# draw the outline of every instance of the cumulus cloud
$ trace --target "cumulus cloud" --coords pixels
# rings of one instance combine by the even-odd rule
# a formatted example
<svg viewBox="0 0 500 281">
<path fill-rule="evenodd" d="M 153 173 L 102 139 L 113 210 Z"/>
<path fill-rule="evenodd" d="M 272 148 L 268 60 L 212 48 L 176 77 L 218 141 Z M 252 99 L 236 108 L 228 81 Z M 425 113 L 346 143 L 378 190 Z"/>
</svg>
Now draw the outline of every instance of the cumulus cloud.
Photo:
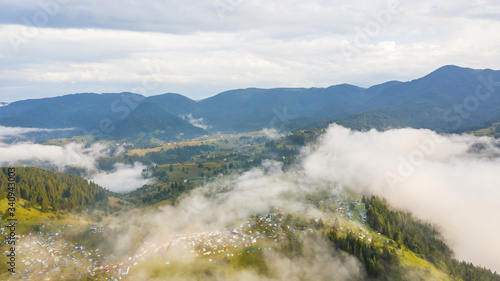
<svg viewBox="0 0 500 281">
<path fill-rule="evenodd" d="M 500 205 L 496 202 L 500 195 L 499 183 L 500 167 L 500 143 L 489 137 L 477 137 L 466 135 L 441 135 L 429 130 L 403 129 L 384 131 L 355 132 L 333 124 L 315 147 L 311 147 L 304 159 L 304 170 L 309 177 L 319 180 L 338 183 L 368 194 L 374 194 L 386 197 L 392 206 L 412 212 L 419 218 L 432 223 L 438 227 L 459 258 L 500 271 L 500 265 L 497 252 L 500 252 L 500 243 L 497 238 L 500 231 L 500 224 L 496 223 L 500 214 Z"/>
<path fill-rule="evenodd" d="M 389 4 L 399 1 L 358 1 L 356 6 L 349 2 L 316 0 L 312 1 L 220 1 L 229 5 L 222 13 L 214 8 L 213 1 L 149 1 L 137 2 L 109 1 L 104 4 L 99 1 L 67 1 L 38 28 L 32 28 L 23 18 L 33 22 L 33 16 L 48 12 L 41 7 L 24 1 L 0 1 L 3 8 L 0 12 L 1 34 L 7 43 L 0 45 L 0 85 L 0 101 L 38 96 L 59 95 L 82 91 L 103 92 L 131 91 L 150 74 L 149 69 L 159 66 L 162 72 L 157 76 L 164 82 L 146 95 L 175 91 L 195 99 L 199 99 L 233 88 L 264 87 L 323 87 L 346 82 L 365 87 L 391 80 L 408 80 L 418 78 L 444 65 L 453 64 L 477 68 L 496 68 L 500 40 L 496 33 L 500 26 L 498 19 L 500 4 L 492 1 L 421 1 L 415 2 L 401 1 L 397 13 L 387 13 Z M 9 43 L 9 38 L 19 38 L 15 43 Z M 344 56 L 347 49 L 351 55 L 349 59 Z M 362 43 L 357 43 L 357 38 L 363 38 Z M 111 20 L 109 14 L 115 15 Z"/>
</svg>

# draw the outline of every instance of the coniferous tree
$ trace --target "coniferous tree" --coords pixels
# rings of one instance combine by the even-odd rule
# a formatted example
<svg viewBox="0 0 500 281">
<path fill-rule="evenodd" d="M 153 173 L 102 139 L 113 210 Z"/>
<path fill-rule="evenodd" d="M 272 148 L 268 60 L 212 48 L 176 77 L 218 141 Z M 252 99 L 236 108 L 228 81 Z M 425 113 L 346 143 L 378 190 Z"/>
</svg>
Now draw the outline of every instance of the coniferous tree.
<svg viewBox="0 0 500 281">
<path fill-rule="evenodd" d="M 42 212 L 46 213 L 49 212 L 49 208 L 47 202 L 45 201 L 44 200 L 41 204 L 41 212 Z"/>
<path fill-rule="evenodd" d="M 93 206 L 96 202 L 101 201 L 107 202 L 106 190 L 92 182 L 86 180 L 77 176 L 71 175 L 65 175 L 40 168 L 28 167 L 17 167 L 16 196 L 18 200 L 23 199 L 29 201 L 31 206 L 37 205 L 41 206 L 45 200 L 47 208 L 55 204 L 57 210 L 61 204 L 61 208 L 71 208 L 77 206 L 84 206 L 88 207 Z M 6 186 L 7 182 L 7 171 L 4 167 L 0 172 L 0 186 Z M 71 205 L 68 200 L 72 201 Z"/>
</svg>

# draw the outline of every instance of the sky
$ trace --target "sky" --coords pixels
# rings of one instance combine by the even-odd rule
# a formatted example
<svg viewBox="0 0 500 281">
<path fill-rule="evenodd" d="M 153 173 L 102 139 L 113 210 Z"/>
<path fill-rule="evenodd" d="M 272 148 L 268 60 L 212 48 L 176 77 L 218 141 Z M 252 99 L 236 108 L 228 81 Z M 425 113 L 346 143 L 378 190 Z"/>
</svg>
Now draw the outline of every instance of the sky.
<svg viewBox="0 0 500 281">
<path fill-rule="evenodd" d="M 239 0 L 149 0 L 141 1 L 125 0 L 89 1 L 69 0 L 24 0 L 10 1 L 0 0 L 0 101 L 4 102 L 85 92 L 134 92 L 148 96 L 171 92 L 179 93 L 196 100 L 205 98 L 230 89 L 254 87 L 268 88 L 279 87 L 326 87 L 337 84 L 348 83 L 364 87 L 392 80 L 408 81 L 421 77 L 444 65 L 450 64 L 480 69 L 489 68 L 498 69 L 497 63 L 500 59 L 500 2 L 491 0 L 443 0 L 439 1 L 373 0 L 338 1 L 334 0 L 287 1 Z"/>
</svg>

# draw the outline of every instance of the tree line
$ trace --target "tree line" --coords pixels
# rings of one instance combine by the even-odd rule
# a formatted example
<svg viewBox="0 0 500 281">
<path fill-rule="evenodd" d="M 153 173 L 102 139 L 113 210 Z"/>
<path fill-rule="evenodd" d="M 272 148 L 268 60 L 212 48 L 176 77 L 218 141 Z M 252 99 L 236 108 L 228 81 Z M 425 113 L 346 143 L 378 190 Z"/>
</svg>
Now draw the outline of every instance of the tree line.
<svg viewBox="0 0 500 281">
<path fill-rule="evenodd" d="M 73 175 L 66 175 L 48 170 L 34 167 L 16 167 L 16 190 L 15 192 L 17 199 L 21 198 L 29 202 L 28 207 L 40 206 L 42 212 L 48 212 L 51 206 L 53 211 L 78 209 L 81 207 L 95 207 L 96 204 L 101 206 L 107 204 L 107 191 L 99 185 L 77 176 Z M 5 197 L 5 192 L 7 189 L 7 168 L 2 168 L 0 174 L 0 196 Z"/>
<path fill-rule="evenodd" d="M 426 259 L 453 277 L 466 281 L 476 281 L 491 280 L 500 281 L 500 275 L 494 273 L 489 269 L 483 267 L 479 267 L 467 262 L 459 261 L 453 257 L 453 252 L 443 241 L 438 231 L 431 225 L 414 219 L 411 214 L 407 212 L 391 210 L 386 200 L 373 196 L 365 201 L 367 212 L 367 223 L 374 229 L 396 241 L 400 247 L 403 245 L 412 251 L 423 256 Z"/>
<path fill-rule="evenodd" d="M 390 249 L 386 244 L 381 248 L 374 245 L 374 240 L 368 243 L 358 237 L 351 231 L 346 234 L 348 235 L 340 235 L 336 230 L 332 229 L 327 232 L 326 237 L 332 242 L 336 249 L 339 249 L 348 253 L 358 258 L 358 259 L 364 266 L 369 277 L 376 278 L 385 279 L 389 273 L 399 268 L 399 261 L 398 256 L 394 249 Z"/>
</svg>

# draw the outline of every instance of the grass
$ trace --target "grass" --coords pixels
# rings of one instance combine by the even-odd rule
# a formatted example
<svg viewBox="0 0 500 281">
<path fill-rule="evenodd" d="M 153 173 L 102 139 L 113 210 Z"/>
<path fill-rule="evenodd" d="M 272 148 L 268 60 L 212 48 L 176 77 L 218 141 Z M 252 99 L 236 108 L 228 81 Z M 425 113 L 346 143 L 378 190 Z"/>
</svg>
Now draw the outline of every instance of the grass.
<svg viewBox="0 0 500 281">
<path fill-rule="evenodd" d="M 186 141 L 178 142 L 173 142 L 165 144 L 155 148 L 143 149 L 132 149 L 126 154 L 131 155 L 137 155 L 142 156 L 150 152 L 158 152 L 162 150 L 166 150 L 171 149 L 178 147 L 191 146 L 206 145 L 210 145 L 217 146 L 218 149 L 233 149 L 238 148 L 248 140 L 240 140 L 241 137 L 261 137 L 265 135 L 261 132 L 251 132 L 253 133 L 236 134 L 238 135 L 230 134 L 226 134 L 205 136 Z"/>
<path fill-rule="evenodd" d="M 382 248 L 386 243 L 391 250 L 395 250 L 399 258 L 402 271 L 394 273 L 390 276 L 392 280 L 455 280 L 445 273 L 433 264 L 404 247 L 404 246 L 399 250 L 396 242 L 384 235 L 377 235 L 377 232 L 367 225 L 364 225 L 355 217 L 363 210 L 364 204 L 356 206 L 351 212 L 353 213 L 352 221 L 348 219 L 345 213 L 342 216 L 336 212 L 332 213 L 328 212 L 326 214 L 328 219 L 324 221 L 330 221 L 336 219 L 340 221 L 340 226 L 343 230 L 343 233 L 338 233 L 342 236 L 347 235 L 347 231 L 353 231 L 357 237 L 360 233 L 365 235 L 364 240 L 372 238 L 375 246 L 378 248 Z M 340 204 L 336 202 L 332 205 L 336 208 L 347 205 L 346 204 L 344 199 L 348 197 L 359 203 L 361 196 L 352 192 L 348 192 L 341 196 L 344 203 Z M 333 227 L 333 224 L 325 222 L 325 226 Z M 390 244 L 385 242 L 389 240 Z"/>
<path fill-rule="evenodd" d="M 107 198 L 109 199 L 108 200 L 109 204 L 111 207 L 121 209 L 128 205 L 130 205 L 130 203 L 121 199 L 111 196 Z"/>
<path fill-rule="evenodd" d="M 15 218 L 19 224 L 20 230 L 22 231 L 26 230 L 25 226 L 30 226 L 35 222 L 45 220 L 54 216 L 48 213 L 42 213 L 39 206 L 37 207 L 33 207 L 28 209 L 23 207 L 29 202 L 21 198 L 20 201 L 15 201 Z M 2 199 L 0 202 L 0 212 L 2 219 L 0 222 L 7 223 L 4 217 L 3 219 L 3 214 L 7 209 L 12 207 L 8 205 L 9 201 L 6 199 Z"/>
<path fill-rule="evenodd" d="M 43 222 L 44 225 L 43 232 L 54 232 L 64 226 L 69 224 L 86 226 L 94 222 L 86 220 L 83 216 L 74 214 L 67 214 L 59 216 L 53 212 L 45 213 L 40 211 L 40 206 L 25 208 L 26 204 L 30 202 L 23 199 L 18 200 L 20 201 L 15 201 L 15 219 L 17 219 L 17 223 L 15 231 L 16 234 L 21 236 L 26 235 L 32 231 L 36 230 L 36 226 Z M 8 278 L 9 275 L 7 271 L 8 265 L 4 262 L 6 258 L 3 253 L 11 247 L 15 247 L 17 252 L 16 264 L 16 269 L 21 266 L 20 261 L 24 255 L 19 253 L 20 246 L 18 242 L 16 245 L 6 245 L 5 235 L 2 233 L 0 241 L 3 245 L 0 246 L 0 252 L 3 254 L 0 257 L 0 280 L 4 280 Z M 2 216 L 6 209 L 12 207 L 8 205 L 9 201 L 3 198 L 0 202 L 0 212 Z M 9 222 L 2 217 L 0 223 L 2 223 L 2 227 L 7 225 Z"/>
<path fill-rule="evenodd" d="M 400 254 L 400 261 L 405 271 L 403 274 L 411 278 L 411 276 L 417 276 L 424 277 L 424 280 L 454 280 L 448 275 L 438 269 L 435 265 L 431 263 L 426 260 L 419 257 L 414 253 L 406 249 L 402 249 L 402 251 Z"/>
<path fill-rule="evenodd" d="M 28 202 L 22 199 L 19 202 L 15 201 L 16 205 L 14 206 L 15 210 L 15 215 L 13 218 L 17 219 L 17 223 L 15 231 L 16 235 L 24 235 L 28 233 L 32 228 L 37 221 L 41 221 L 47 219 L 49 215 L 41 212 L 35 208 L 27 209 L 22 207 Z M 8 205 L 9 201 L 5 198 L 5 199 L 0 200 L 0 215 L 2 218 L 0 221 L 3 227 L 8 225 L 10 223 L 3 217 L 5 210 L 12 207 Z M 16 245 L 7 245 L 6 240 L 7 235 L 2 234 L 0 240 L 1 245 L 0 250 L 3 253 L 11 247 L 16 247 Z M 5 262 L 7 258 L 3 254 L 0 258 L 0 273 L 6 273 L 9 267 Z M 3 232 L 7 232 L 7 230 L 3 230 Z M 0 275 L 0 279 L 4 276 Z"/>
<path fill-rule="evenodd" d="M 490 127 L 481 129 L 480 130 L 474 131 L 471 133 L 477 136 L 483 136 L 498 137 L 500 134 L 500 132 L 495 131 L 500 127 L 500 122 L 496 123 L 493 123 Z"/>
<path fill-rule="evenodd" d="M 222 169 L 226 162 L 221 163 L 209 162 L 207 163 L 203 163 L 203 167 L 198 167 L 198 164 L 194 163 L 173 164 L 174 171 L 168 171 L 170 164 L 160 166 L 161 168 L 165 168 L 168 177 L 170 182 L 177 181 L 181 181 L 185 179 L 190 180 L 197 178 L 200 173 L 204 173 L 208 177 L 213 174 L 213 171 Z"/>
<path fill-rule="evenodd" d="M 236 249 L 230 249 L 223 254 L 217 255 L 194 257 L 183 259 L 163 257 L 149 259 L 131 268 L 130 276 L 145 276 L 148 280 L 183 277 L 187 280 L 230 280 L 238 275 L 243 270 L 248 270 L 256 273 L 260 276 L 270 276 L 268 265 L 262 251 L 247 252 L 243 246 Z M 112 249 L 106 249 L 102 242 L 106 233 L 89 236 L 82 235 L 94 222 L 84 219 L 82 215 L 68 214 L 58 220 L 53 213 L 43 213 L 37 208 L 26 209 L 22 206 L 27 203 L 24 199 L 17 203 L 16 214 L 19 221 L 26 222 L 20 225 L 19 234 L 28 232 L 35 223 L 46 220 L 44 232 L 53 231 L 64 225 L 72 224 L 72 228 L 64 233 L 64 238 L 79 245 L 84 245 L 88 248 L 99 248 L 104 252 L 110 253 Z M 402 268 L 400 272 L 393 273 L 390 277 L 394 280 L 400 280 L 404 278 L 412 280 L 454 280 L 437 267 L 414 253 L 404 248 L 399 251 L 392 240 L 388 247 L 397 251 Z M 358 233 L 361 226 L 363 233 L 369 232 L 368 237 L 374 236 L 375 246 L 382 247 L 389 238 L 382 235 L 373 234 L 373 230 L 367 226 L 363 226 L 353 218 L 352 222 L 344 216 L 340 218 L 339 213 L 333 213 L 326 211 L 327 221 L 336 217 L 342 221 L 341 226 L 345 231 L 348 227 Z M 274 242 L 265 240 L 256 242 L 252 247 L 263 248 L 276 246 Z M 189 167 L 189 170 L 198 171 L 196 164 L 183 164 L 183 168 Z M 2 199 L 0 203 L 0 208 L 7 209 L 7 199 Z M 117 204 L 121 199 L 110 197 L 110 204 Z M 363 206 L 359 206 L 352 210 L 355 215 L 362 210 Z M 7 264 L 1 263 L 0 270 L 6 272 Z M 227 259 L 222 256 L 229 253 L 235 254 L 231 258 Z M 262 231 L 261 227 L 268 228 L 263 225 L 257 227 L 254 231 Z M 301 220 L 308 221 L 309 217 L 300 216 Z M 335 202 L 335 208 L 341 205 Z M 349 198 L 358 199 L 346 194 Z M 137 237 L 137 243 L 142 240 Z M 0 275 L 1 279 L 7 275 Z M 2 252 L 6 249 L 1 248 Z"/>
</svg>

